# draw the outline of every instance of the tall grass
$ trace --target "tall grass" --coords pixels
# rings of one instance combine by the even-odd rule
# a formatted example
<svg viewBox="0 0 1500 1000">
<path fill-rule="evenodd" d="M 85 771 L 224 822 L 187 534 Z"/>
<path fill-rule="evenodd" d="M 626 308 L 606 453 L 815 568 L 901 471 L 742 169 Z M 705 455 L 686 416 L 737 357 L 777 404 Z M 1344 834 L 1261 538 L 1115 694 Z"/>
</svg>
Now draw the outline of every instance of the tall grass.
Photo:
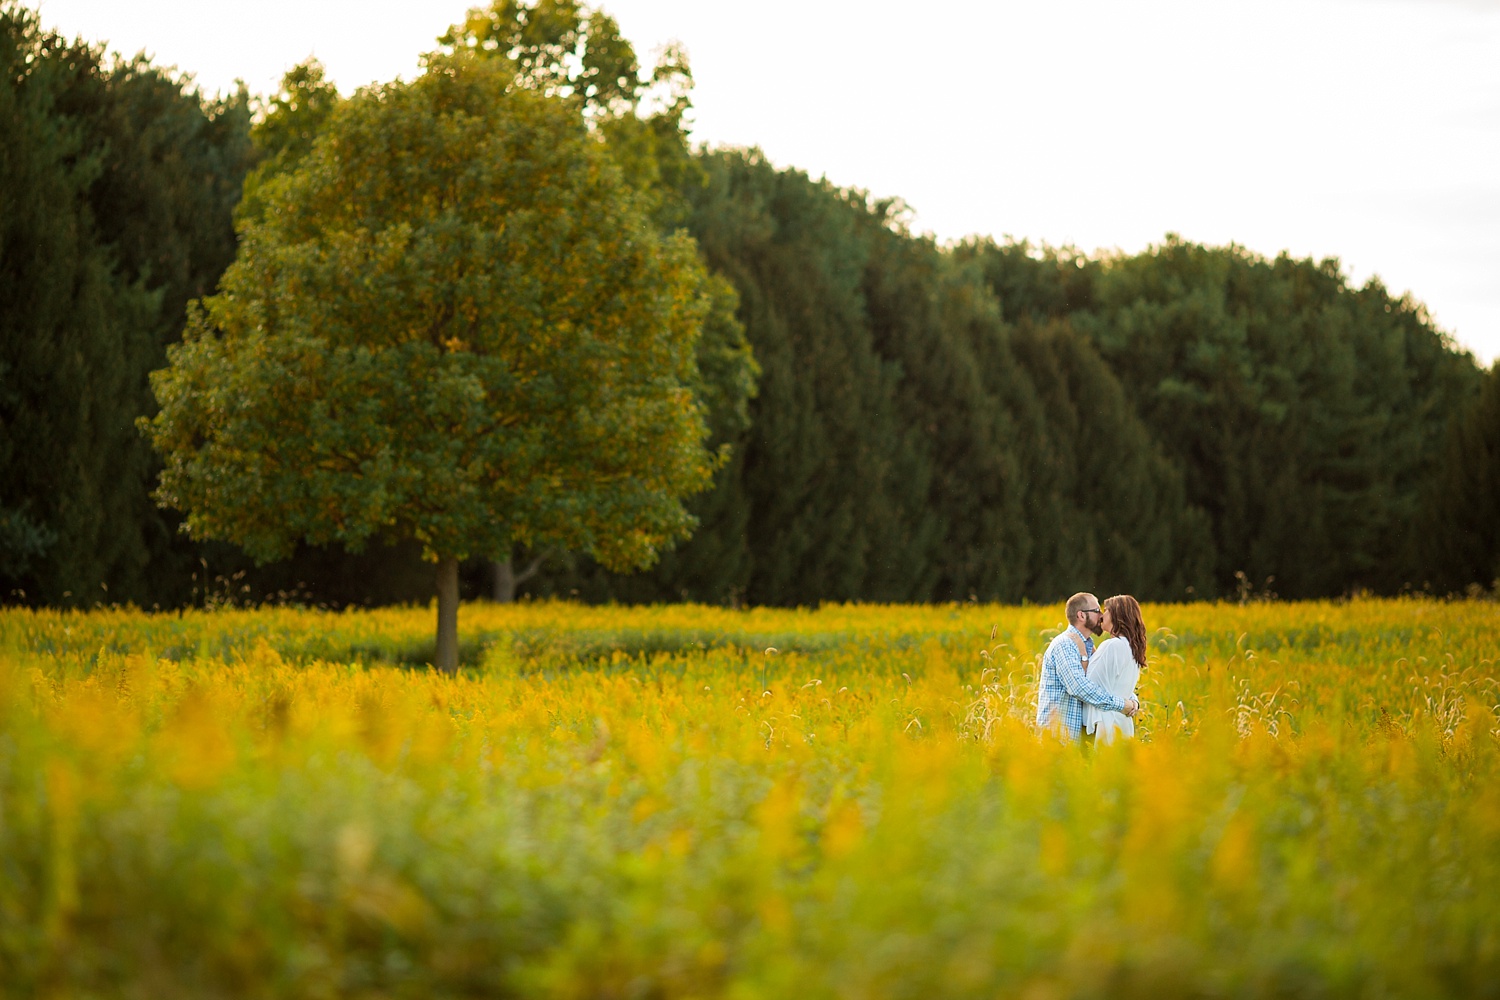
<svg viewBox="0 0 1500 1000">
<path fill-rule="evenodd" d="M 1031 732 L 1037 656 L 1061 624 L 1058 608 L 828 606 L 815 611 L 591 608 L 559 603 L 465 608 L 469 667 L 451 678 L 418 667 L 432 626 L 429 608 L 334 614 L 283 609 L 154 616 L 127 610 L 0 613 L 0 992 L 6 995 L 735 997 L 1480 996 L 1500 993 L 1500 714 L 1491 604 L 1361 600 L 1343 603 L 1147 606 L 1151 654 L 1138 741 L 1090 752 Z"/>
</svg>

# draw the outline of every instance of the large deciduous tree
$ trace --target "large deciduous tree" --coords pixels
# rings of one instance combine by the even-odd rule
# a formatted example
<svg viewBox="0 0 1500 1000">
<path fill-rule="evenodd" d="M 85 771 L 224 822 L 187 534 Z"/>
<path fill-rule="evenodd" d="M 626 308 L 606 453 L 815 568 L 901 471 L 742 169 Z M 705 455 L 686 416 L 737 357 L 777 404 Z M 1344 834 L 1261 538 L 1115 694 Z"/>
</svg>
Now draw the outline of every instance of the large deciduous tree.
<svg viewBox="0 0 1500 1000">
<path fill-rule="evenodd" d="M 241 252 L 223 279 L 221 293 L 201 302 L 168 368 L 152 377 L 161 410 L 148 429 L 166 460 L 158 499 L 185 512 L 190 533 L 235 541 L 260 560 L 285 557 L 299 541 L 359 548 L 372 539 L 416 538 L 438 567 L 438 667 L 456 668 L 458 560 L 523 544 L 584 551 L 611 567 L 648 566 L 661 546 L 688 533 L 693 521 L 680 499 L 708 485 L 715 462 L 695 395 L 695 345 L 712 304 L 709 283 L 689 237 L 660 237 L 573 105 L 507 87 L 514 70 L 503 62 L 459 53 L 433 59 L 417 81 L 366 90 L 338 106 L 295 169 L 267 181 L 258 194 L 262 210 L 243 222 Z"/>
</svg>

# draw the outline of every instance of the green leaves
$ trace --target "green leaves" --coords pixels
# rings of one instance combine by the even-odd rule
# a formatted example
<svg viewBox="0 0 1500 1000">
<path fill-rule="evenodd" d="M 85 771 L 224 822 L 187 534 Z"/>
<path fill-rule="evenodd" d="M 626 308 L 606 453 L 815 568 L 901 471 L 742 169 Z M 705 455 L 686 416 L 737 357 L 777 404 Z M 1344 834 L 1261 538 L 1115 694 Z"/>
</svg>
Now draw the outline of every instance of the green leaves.
<svg viewBox="0 0 1500 1000">
<path fill-rule="evenodd" d="M 591 114 L 617 115 L 633 109 L 644 88 L 632 44 L 620 36 L 617 22 L 608 14 L 572 0 L 538 0 L 530 5 L 512 0 L 496 0 L 489 7 L 471 9 L 463 23 L 453 26 L 438 40 L 448 53 L 470 53 L 510 63 L 515 85 L 547 96 L 576 99 Z"/>
</svg>

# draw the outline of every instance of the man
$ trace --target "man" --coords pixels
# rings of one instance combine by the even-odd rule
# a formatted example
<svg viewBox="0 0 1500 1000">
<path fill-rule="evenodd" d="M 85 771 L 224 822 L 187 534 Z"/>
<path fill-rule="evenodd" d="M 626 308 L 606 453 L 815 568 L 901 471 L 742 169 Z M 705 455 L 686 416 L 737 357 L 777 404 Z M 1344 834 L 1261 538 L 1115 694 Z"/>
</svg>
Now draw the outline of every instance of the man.
<svg viewBox="0 0 1500 1000">
<path fill-rule="evenodd" d="M 1087 663 L 1093 652 L 1093 637 L 1102 633 L 1102 609 L 1093 594 L 1080 593 L 1070 598 L 1064 607 L 1070 627 L 1053 639 L 1043 657 L 1038 692 L 1037 725 L 1043 729 L 1057 729 L 1066 740 L 1079 740 L 1083 727 L 1085 702 L 1132 717 L 1140 707 L 1134 698 L 1122 700 L 1088 678 L 1085 672 Z"/>
</svg>

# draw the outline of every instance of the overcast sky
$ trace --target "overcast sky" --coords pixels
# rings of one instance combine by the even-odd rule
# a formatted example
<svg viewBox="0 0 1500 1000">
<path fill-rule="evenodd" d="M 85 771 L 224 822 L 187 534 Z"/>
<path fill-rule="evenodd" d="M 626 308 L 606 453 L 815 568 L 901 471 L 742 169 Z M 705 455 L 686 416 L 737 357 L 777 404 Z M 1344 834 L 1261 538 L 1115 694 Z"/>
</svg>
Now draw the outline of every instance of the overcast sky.
<svg viewBox="0 0 1500 1000">
<path fill-rule="evenodd" d="M 695 73 L 695 138 L 714 145 L 760 146 L 774 162 L 911 204 L 914 228 L 949 240 L 973 233 L 1098 249 L 1140 250 L 1171 232 L 1209 244 L 1238 243 L 1264 255 L 1337 256 L 1356 283 L 1377 275 L 1393 292 L 1409 291 L 1428 306 L 1438 325 L 1487 364 L 1500 355 L 1500 0 L 965 0 L 920 4 L 864 0 L 761 0 L 753 5 L 687 0 L 604 0 L 645 60 L 668 39 L 685 45 Z M 315 54 L 345 94 L 365 83 L 415 75 L 418 55 L 471 5 L 463 0 L 42 0 L 44 25 L 193 73 L 205 91 L 230 90 L 238 77 L 257 94 L 273 90 L 285 69 Z"/>
</svg>

